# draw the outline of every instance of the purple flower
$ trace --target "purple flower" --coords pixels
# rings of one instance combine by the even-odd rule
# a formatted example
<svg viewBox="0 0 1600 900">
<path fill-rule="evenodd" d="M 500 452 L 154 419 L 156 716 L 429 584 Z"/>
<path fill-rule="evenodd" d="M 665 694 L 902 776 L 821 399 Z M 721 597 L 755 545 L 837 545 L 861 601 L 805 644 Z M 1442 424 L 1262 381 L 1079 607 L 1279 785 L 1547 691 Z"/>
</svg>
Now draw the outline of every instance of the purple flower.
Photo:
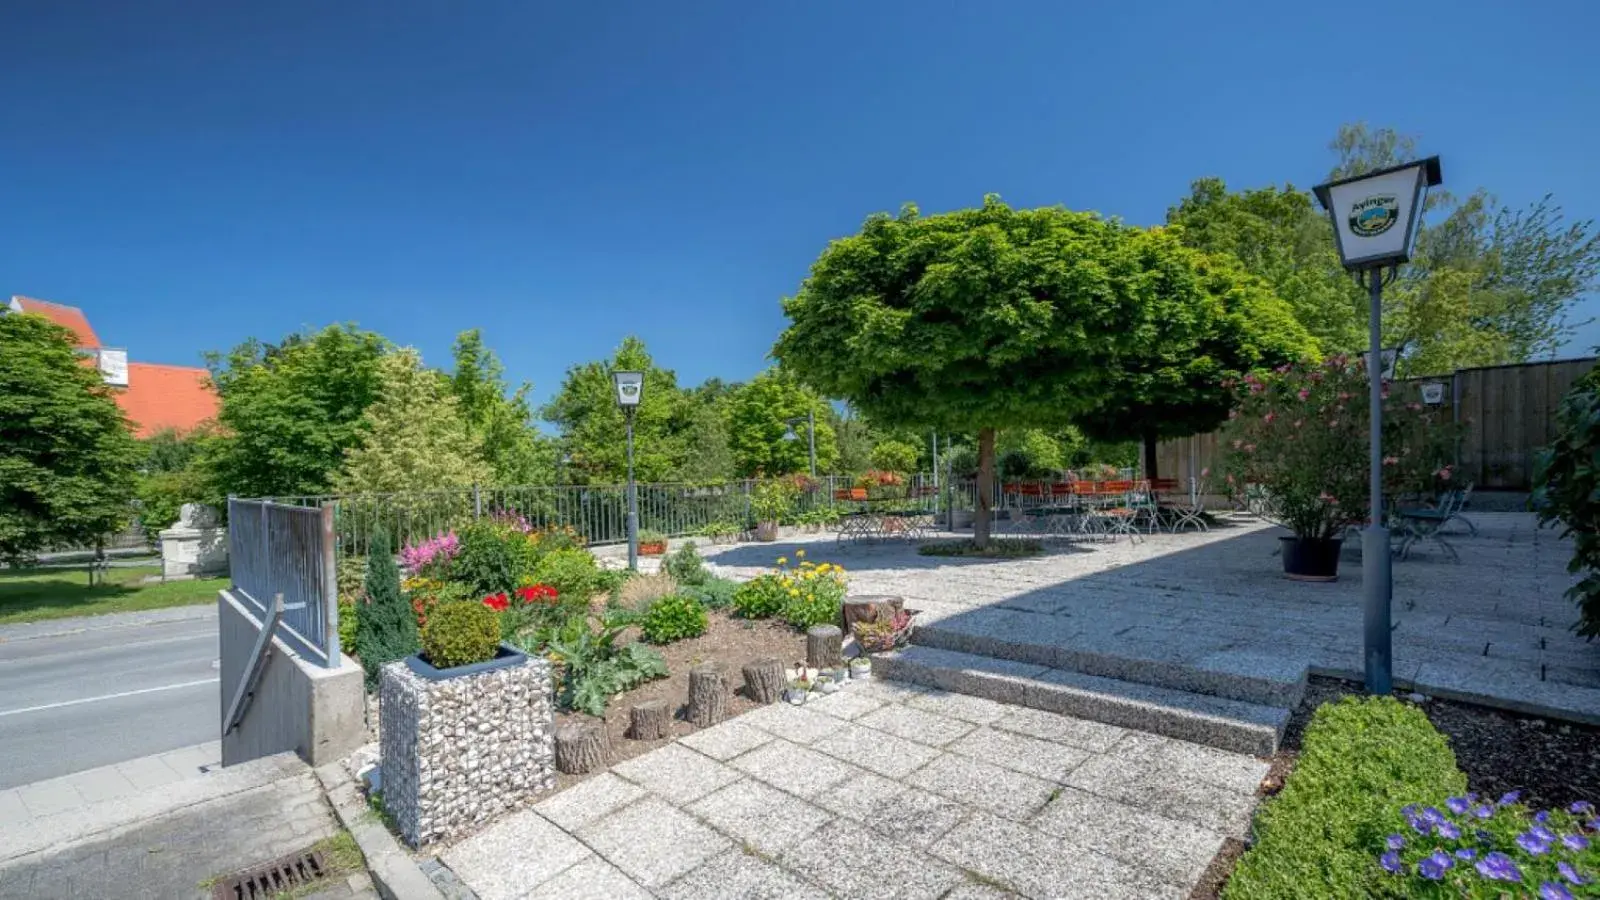
<svg viewBox="0 0 1600 900">
<path fill-rule="evenodd" d="M 1582 878 L 1571 864 L 1565 861 L 1557 863 L 1557 868 L 1561 875 L 1571 883 L 1577 885 L 1582 885 L 1587 883 L 1586 879 Z"/>
<path fill-rule="evenodd" d="M 1451 813 L 1458 815 L 1465 814 L 1468 810 L 1470 806 L 1469 800 L 1464 797 L 1452 797 L 1447 799 L 1446 804 Z"/>
<path fill-rule="evenodd" d="M 1487 854 L 1477 862 L 1475 868 L 1484 877 L 1490 880 L 1495 880 L 1511 882 L 1521 882 L 1521 874 L 1514 862 L 1510 857 L 1503 853 L 1496 851 Z"/>
<path fill-rule="evenodd" d="M 1470 861 L 1474 859 L 1477 854 L 1475 849 L 1471 848 L 1462 848 L 1455 851 L 1456 857 L 1465 861 Z"/>
<path fill-rule="evenodd" d="M 1389 851 L 1381 855 L 1379 862 L 1382 868 L 1386 871 L 1392 874 L 1401 874 L 1403 867 L 1397 851 Z"/>
<path fill-rule="evenodd" d="M 1537 822 L 1542 824 L 1548 821 L 1549 815 L 1549 811 L 1545 810 L 1541 810 L 1535 814 L 1534 819 Z"/>
<path fill-rule="evenodd" d="M 1592 831 L 1600 831 L 1600 818 L 1591 818 L 1586 824 L 1587 828 Z"/>
<path fill-rule="evenodd" d="M 1594 808 L 1594 804 L 1588 801 L 1576 801 L 1569 806 L 1569 811 L 1575 815 L 1580 815 L 1593 812 Z"/>
<path fill-rule="evenodd" d="M 1450 855 L 1441 850 L 1436 850 L 1434 853 L 1420 861 L 1418 865 L 1418 873 L 1426 879 L 1436 881 L 1442 880 L 1446 872 L 1453 866 L 1454 862 Z"/>
<path fill-rule="evenodd" d="M 1553 842 L 1556 838 L 1556 834 L 1543 824 L 1539 824 L 1530 828 L 1528 833 L 1533 835 L 1543 841 L 1548 842 Z"/>
<path fill-rule="evenodd" d="M 1438 825 L 1437 829 L 1437 833 L 1442 837 L 1449 840 L 1458 840 L 1461 836 L 1460 828 L 1451 822 L 1447 821 Z"/>
<path fill-rule="evenodd" d="M 1520 798 L 1520 791 L 1512 791 L 1504 794 L 1499 801 L 1499 806 L 1508 806 L 1516 803 Z"/>
<path fill-rule="evenodd" d="M 1480 819 L 1490 819 L 1493 815 L 1493 808 L 1486 804 L 1477 807 L 1473 809 L 1473 815 Z"/>
<path fill-rule="evenodd" d="M 1533 855 L 1542 855 L 1548 852 L 1551 846 L 1549 841 L 1530 831 L 1517 836 L 1516 843 L 1523 849 Z"/>
<path fill-rule="evenodd" d="M 1421 835 L 1425 836 L 1431 833 L 1432 825 L 1421 818 L 1412 818 L 1408 820 L 1411 827 Z"/>
<path fill-rule="evenodd" d="M 1587 849 L 1589 845 L 1589 840 L 1581 835 L 1574 834 L 1563 836 L 1562 843 L 1569 849 L 1576 851 L 1581 851 Z"/>
<path fill-rule="evenodd" d="M 1417 814 L 1417 804 L 1408 804 L 1402 808 L 1401 812 L 1408 819 L 1415 817 Z"/>
<path fill-rule="evenodd" d="M 1421 818 L 1428 823 L 1436 825 L 1446 821 L 1444 814 L 1434 807 L 1429 806 L 1423 812 Z"/>
<path fill-rule="evenodd" d="M 1386 843 L 1389 850 L 1397 850 L 1401 849 L 1406 845 L 1406 841 L 1403 835 L 1397 833 L 1387 836 Z"/>
<path fill-rule="evenodd" d="M 1539 897 L 1543 900 L 1574 900 L 1573 894 L 1563 885 L 1557 882 L 1545 882 L 1540 886 Z"/>
</svg>

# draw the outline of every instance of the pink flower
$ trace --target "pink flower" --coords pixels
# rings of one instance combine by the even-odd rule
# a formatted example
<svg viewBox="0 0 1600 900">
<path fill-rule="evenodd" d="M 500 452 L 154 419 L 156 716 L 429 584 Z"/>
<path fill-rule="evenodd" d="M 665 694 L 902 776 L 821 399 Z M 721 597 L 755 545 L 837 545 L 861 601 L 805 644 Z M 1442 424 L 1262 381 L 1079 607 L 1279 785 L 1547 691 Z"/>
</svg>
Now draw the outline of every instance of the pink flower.
<svg viewBox="0 0 1600 900">
<path fill-rule="evenodd" d="M 1274 371 L 1279 374 L 1285 374 L 1291 370 L 1291 365 L 1285 364 L 1276 368 Z"/>
<path fill-rule="evenodd" d="M 1276 414 L 1272 412 L 1267 412 L 1263 417 L 1262 421 L 1266 423 L 1270 423 L 1275 420 Z"/>
<path fill-rule="evenodd" d="M 1449 481 L 1452 476 L 1452 466 L 1446 465 L 1435 474 L 1442 480 Z"/>
<path fill-rule="evenodd" d="M 1338 399 L 1341 401 L 1348 401 L 1352 396 L 1347 392 L 1340 392 L 1338 395 Z"/>
<path fill-rule="evenodd" d="M 1332 495 L 1325 491 L 1324 491 L 1319 494 L 1318 499 L 1329 505 L 1338 505 L 1338 500 Z"/>
<path fill-rule="evenodd" d="M 1382 463 L 1385 466 L 1390 466 L 1398 464 L 1399 460 L 1398 457 L 1392 456 L 1387 456 L 1383 458 Z"/>
<path fill-rule="evenodd" d="M 1303 402 L 1307 400 L 1309 397 L 1310 392 L 1308 388 L 1301 388 L 1297 394 L 1298 398 Z"/>
<path fill-rule="evenodd" d="M 1415 402 L 1411 402 L 1407 404 L 1407 409 L 1414 412 L 1422 410 L 1422 404 Z"/>
<path fill-rule="evenodd" d="M 1323 380 L 1323 373 L 1319 371 L 1313 371 L 1309 376 L 1311 381 L 1319 383 Z"/>
<path fill-rule="evenodd" d="M 1297 429 L 1301 428 L 1303 424 L 1304 420 L 1302 419 L 1298 419 L 1293 422 L 1293 427 Z"/>
<path fill-rule="evenodd" d="M 1334 419 L 1329 421 L 1329 428 L 1336 428 L 1339 424 L 1339 419 Z"/>
<path fill-rule="evenodd" d="M 1209 477 L 1209 467 L 1203 467 L 1200 473 L 1200 477 Z"/>
<path fill-rule="evenodd" d="M 1259 382 L 1250 382 L 1249 391 L 1252 394 L 1260 393 L 1265 387 Z"/>
<path fill-rule="evenodd" d="M 1237 419 L 1238 415 L 1238 410 L 1230 410 L 1228 415 L 1228 419 L 1231 420 Z"/>
</svg>

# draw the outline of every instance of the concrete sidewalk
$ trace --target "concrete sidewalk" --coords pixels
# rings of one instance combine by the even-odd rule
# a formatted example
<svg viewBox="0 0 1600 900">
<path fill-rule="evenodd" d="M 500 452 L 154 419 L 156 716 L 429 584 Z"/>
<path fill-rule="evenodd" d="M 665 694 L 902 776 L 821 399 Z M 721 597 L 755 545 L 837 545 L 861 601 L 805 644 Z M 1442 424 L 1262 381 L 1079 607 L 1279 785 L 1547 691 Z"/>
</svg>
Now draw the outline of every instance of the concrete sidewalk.
<svg viewBox="0 0 1600 900">
<path fill-rule="evenodd" d="M 217 618 L 216 603 L 208 603 L 152 610 L 53 619 L 5 625 L 0 625 L 0 643 L 64 635 L 111 628 L 136 627 L 160 623 Z"/>
<path fill-rule="evenodd" d="M 220 768 L 220 742 L 206 743 L 36 782 L 0 792 L 0 835 L 11 830 L 30 832 L 58 817 L 87 814 L 98 805 L 126 800 L 148 790 L 169 787 L 189 779 L 197 779 Z M 9 856 L 10 841 L 0 837 L 0 860 Z"/>
</svg>

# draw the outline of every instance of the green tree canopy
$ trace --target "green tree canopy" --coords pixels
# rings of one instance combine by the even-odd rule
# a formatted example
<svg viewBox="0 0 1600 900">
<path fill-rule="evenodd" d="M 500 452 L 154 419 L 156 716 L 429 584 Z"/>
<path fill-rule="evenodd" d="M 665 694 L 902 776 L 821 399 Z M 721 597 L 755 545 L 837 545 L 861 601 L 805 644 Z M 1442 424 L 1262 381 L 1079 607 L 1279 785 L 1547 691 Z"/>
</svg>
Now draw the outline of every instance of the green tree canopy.
<svg viewBox="0 0 1600 900">
<path fill-rule="evenodd" d="M 644 371 L 644 394 L 635 416 L 635 467 L 638 482 L 667 481 L 680 471 L 685 452 L 681 434 L 685 428 L 685 401 L 674 372 L 656 367 L 643 342 L 632 336 L 625 339 L 610 360 L 590 362 L 569 368 L 559 392 L 544 408 L 541 415 L 560 429 L 562 451 L 571 458 L 564 469 L 576 483 L 620 483 L 626 476 L 625 419 L 617 404 L 612 378 L 613 371 Z"/>
<path fill-rule="evenodd" d="M 98 372 L 76 355 L 73 333 L 33 314 L 0 314 L 0 448 L 0 558 L 15 561 L 53 545 L 86 545 L 121 528 L 130 517 L 135 473 L 143 455 L 124 416 Z"/>
<path fill-rule="evenodd" d="M 555 480 L 557 449 L 554 442 L 539 433 L 533 424 L 531 410 L 527 397 L 533 385 L 525 382 L 509 393 L 501 361 L 483 342 L 479 330 L 472 329 L 457 336 L 453 350 L 454 371 L 450 378 L 450 390 L 482 459 L 489 469 L 491 483 L 500 486 L 547 484 Z"/>
<path fill-rule="evenodd" d="M 990 195 L 981 207 L 929 216 L 908 205 L 897 218 L 882 213 L 869 218 L 859 234 L 833 241 L 818 259 L 797 294 L 783 302 L 790 322 L 773 351 L 780 364 L 827 396 L 849 399 L 874 421 L 888 426 L 978 433 L 982 474 L 975 538 L 987 541 L 995 428 L 1059 427 L 1103 405 L 1110 385 L 1105 374 L 1122 355 L 1134 352 L 1149 293 L 1141 245 L 1127 228 L 1094 215 L 1053 208 L 1014 210 Z"/>
<path fill-rule="evenodd" d="M 1156 440 L 1211 431 L 1225 420 L 1235 397 L 1228 385 L 1252 371 L 1316 358 L 1317 344 L 1284 301 L 1275 296 L 1263 281 L 1244 272 L 1228 255 L 1207 256 L 1180 246 L 1174 236 L 1161 230 L 1139 233 L 1130 238 L 1141 247 L 1141 268 L 1146 274 L 1138 321 L 1130 323 L 1136 337 L 1131 349 L 1118 356 L 1108 371 L 1112 383 L 1103 404 L 1076 419 L 1079 427 L 1088 437 L 1103 441 L 1139 440 L 1143 443 L 1146 476 L 1156 477 Z"/>
<path fill-rule="evenodd" d="M 881 471 L 909 473 L 919 470 L 919 452 L 917 446 L 910 443 L 892 438 L 886 438 L 876 442 L 871 450 L 870 459 L 873 468 Z"/>
<path fill-rule="evenodd" d="M 829 471 L 837 459 L 837 449 L 834 430 L 825 413 L 826 403 L 812 391 L 802 386 L 796 378 L 780 369 L 768 369 L 733 393 L 728 410 L 728 441 L 737 474 L 742 477 L 773 476 L 808 471 L 810 447 L 806 417 L 810 412 L 816 423 L 815 445 L 819 472 Z M 798 440 L 786 440 L 791 420 Z"/>
<path fill-rule="evenodd" d="M 391 347 L 382 336 L 347 325 L 334 325 L 318 331 L 293 334 L 276 346 L 250 339 L 224 355 L 212 354 L 209 365 L 222 402 L 219 414 L 220 436 L 209 444 L 204 462 L 214 497 L 289 496 L 326 493 L 344 461 L 344 453 L 359 442 L 362 417 L 381 391 L 380 361 Z"/>
<path fill-rule="evenodd" d="M 414 349 L 405 348 L 387 355 L 379 362 L 380 388 L 378 399 L 366 409 L 359 424 L 359 441 L 346 451 L 344 464 L 333 485 L 339 493 L 394 493 L 439 490 L 489 483 L 493 475 L 490 466 L 481 459 L 472 435 L 445 378 L 437 371 L 424 368 L 420 356 Z"/>
</svg>

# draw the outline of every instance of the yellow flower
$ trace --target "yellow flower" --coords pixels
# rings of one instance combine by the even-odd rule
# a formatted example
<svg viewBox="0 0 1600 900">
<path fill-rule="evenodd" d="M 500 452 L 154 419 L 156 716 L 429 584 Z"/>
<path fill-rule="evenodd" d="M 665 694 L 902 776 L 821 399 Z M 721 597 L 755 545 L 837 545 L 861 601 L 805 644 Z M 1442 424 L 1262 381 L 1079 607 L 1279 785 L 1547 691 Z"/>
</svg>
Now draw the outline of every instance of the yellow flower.
<svg viewBox="0 0 1600 900">
<path fill-rule="evenodd" d="M 803 549 L 797 549 L 795 552 L 795 556 L 802 559 L 807 555 Z"/>
<path fill-rule="evenodd" d="M 794 588 L 790 588 L 788 594 L 793 597 L 798 597 L 800 592 Z"/>
<path fill-rule="evenodd" d="M 788 561 L 786 557 L 779 557 L 776 562 L 780 566 L 786 565 Z"/>
</svg>

